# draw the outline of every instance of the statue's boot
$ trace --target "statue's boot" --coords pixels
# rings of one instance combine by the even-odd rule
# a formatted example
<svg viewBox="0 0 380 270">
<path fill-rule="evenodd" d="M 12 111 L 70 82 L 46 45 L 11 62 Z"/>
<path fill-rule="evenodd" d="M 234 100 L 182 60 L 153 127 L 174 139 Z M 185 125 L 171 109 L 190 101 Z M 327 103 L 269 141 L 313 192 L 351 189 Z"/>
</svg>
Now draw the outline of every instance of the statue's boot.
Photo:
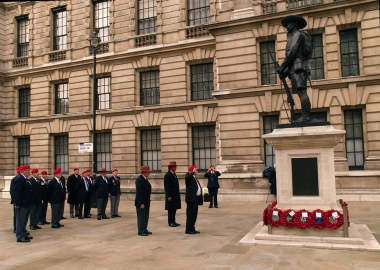
<svg viewBox="0 0 380 270">
<path fill-rule="evenodd" d="M 311 121 L 310 116 L 310 104 L 308 107 L 307 105 L 302 108 L 302 116 L 294 121 L 292 122 L 294 123 L 309 122 Z"/>
</svg>

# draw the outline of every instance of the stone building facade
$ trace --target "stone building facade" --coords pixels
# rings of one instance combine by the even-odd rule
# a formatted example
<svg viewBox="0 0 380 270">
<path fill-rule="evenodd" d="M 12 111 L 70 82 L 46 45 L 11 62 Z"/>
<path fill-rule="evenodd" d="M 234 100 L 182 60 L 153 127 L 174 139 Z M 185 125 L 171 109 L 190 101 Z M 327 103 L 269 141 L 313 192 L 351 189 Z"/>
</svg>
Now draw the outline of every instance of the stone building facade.
<svg viewBox="0 0 380 270">
<path fill-rule="evenodd" d="M 162 179 L 169 161 L 176 160 L 183 189 L 183 175 L 190 164 L 195 164 L 203 171 L 214 162 L 223 175 L 221 179 L 221 196 L 227 200 L 263 200 L 267 193 L 267 180 L 261 177 L 263 167 L 275 163 L 275 151 L 260 137 L 265 133 L 271 132 L 276 125 L 288 122 L 289 109 L 286 104 L 286 96 L 274 71 L 270 55 L 280 62 L 284 59 L 287 32 L 280 24 L 281 18 L 290 14 L 301 14 L 307 21 L 315 43 L 313 58 L 310 62 L 312 87 L 307 88 L 314 116 L 329 121 L 335 128 L 346 129 L 347 135 L 335 149 L 335 159 L 337 191 L 348 199 L 367 200 L 379 200 L 380 150 L 380 68 L 379 6 L 376 0 L 200 0 L 131 0 L 119 1 L 64 0 L 46 2 L 32 1 L 0 3 L 1 20 L 0 25 L 0 104 L 0 133 L 1 139 L 0 172 L 2 187 L 7 187 L 7 181 L 19 164 L 29 163 L 34 167 L 51 172 L 56 167 L 62 167 L 67 175 L 73 167 L 92 168 L 92 153 L 79 153 L 78 144 L 92 142 L 93 96 L 93 58 L 87 38 L 96 30 L 101 41 L 97 54 L 96 76 L 97 94 L 96 128 L 97 132 L 98 167 L 119 168 L 125 192 L 133 189 L 135 176 L 142 165 L 149 165 L 153 171 L 151 178 L 154 189 L 159 193 L 163 190 Z M 295 95 L 296 112 L 300 112 L 299 98 Z"/>
</svg>

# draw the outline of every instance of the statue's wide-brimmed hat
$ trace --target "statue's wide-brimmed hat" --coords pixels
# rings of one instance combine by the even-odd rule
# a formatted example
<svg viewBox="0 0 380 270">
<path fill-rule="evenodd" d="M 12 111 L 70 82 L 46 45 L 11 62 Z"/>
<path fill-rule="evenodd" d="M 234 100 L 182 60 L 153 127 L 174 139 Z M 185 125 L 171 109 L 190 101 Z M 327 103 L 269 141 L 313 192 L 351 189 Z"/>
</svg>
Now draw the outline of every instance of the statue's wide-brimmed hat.
<svg viewBox="0 0 380 270">
<path fill-rule="evenodd" d="M 306 27 L 307 25 L 307 24 L 306 20 L 302 17 L 298 15 L 290 15 L 285 17 L 281 20 L 281 24 L 285 27 L 286 27 L 288 23 L 293 22 L 297 23 L 299 27 L 299 29 L 302 29 Z"/>
</svg>

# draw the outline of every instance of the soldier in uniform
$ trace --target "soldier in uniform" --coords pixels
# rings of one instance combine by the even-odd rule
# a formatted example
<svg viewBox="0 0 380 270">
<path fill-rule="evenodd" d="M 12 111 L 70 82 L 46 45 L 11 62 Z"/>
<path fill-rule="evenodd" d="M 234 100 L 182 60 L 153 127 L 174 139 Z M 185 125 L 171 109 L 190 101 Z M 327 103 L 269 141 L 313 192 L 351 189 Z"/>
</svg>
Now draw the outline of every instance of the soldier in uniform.
<svg viewBox="0 0 380 270">
<path fill-rule="evenodd" d="M 32 176 L 29 180 L 33 187 L 33 197 L 32 204 L 30 212 L 30 229 L 33 230 L 41 229 L 41 227 L 37 225 L 39 219 L 41 208 L 41 200 L 42 202 L 41 193 L 41 187 L 40 180 L 38 176 L 38 169 L 33 169 L 31 170 Z"/>
<path fill-rule="evenodd" d="M 120 178 L 118 175 L 118 170 L 113 168 L 112 172 L 112 176 L 108 178 L 109 184 L 109 193 L 111 200 L 111 218 L 121 217 L 118 213 L 118 211 L 120 200 L 121 191 L 120 186 Z"/>
<path fill-rule="evenodd" d="M 16 233 L 16 209 L 14 207 L 13 197 L 14 185 L 14 181 L 20 174 L 20 166 L 16 168 L 16 174 L 12 179 L 10 185 L 10 192 L 11 200 L 10 204 L 12 205 L 13 211 L 13 225 L 14 233 Z"/>
<path fill-rule="evenodd" d="M 79 205 L 78 196 L 76 190 L 76 186 L 78 182 L 81 177 L 79 174 L 79 168 L 75 168 L 73 169 L 74 173 L 68 177 L 67 184 L 68 197 L 67 202 L 69 205 L 70 216 L 71 218 L 78 217 L 78 203 Z"/>
<path fill-rule="evenodd" d="M 171 227 L 176 227 L 181 225 L 176 222 L 176 213 L 177 209 L 181 209 L 181 202 L 179 186 L 179 182 L 176 174 L 175 173 L 177 167 L 175 161 L 170 161 L 168 167 L 168 171 L 164 176 L 165 200 L 165 208 L 168 212 L 168 225 Z"/>
<path fill-rule="evenodd" d="M 84 209 L 84 217 L 86 218 L 90 218 L 91 216 L 91 208 L 96 208 L 96 200 L 94 194 L 94 180 L 91 175 L 91 171 L 92 170 L 88 169 L 86 171 L 86 178 L 88 182 L 90 191 L 89 190 L 89 194 L 88 203 L 85 202 Z"/>
<path fill-rule="evenodd" d="M 150 168 L 147 166 L 143 166 L 141 169 L 141 175 L 135 180 L 136 189 L 135 208 L 136 206 L 137 219 L 138 235 L 143 236 L 147 236 L 153 233 L 147 230 L 150 208 L 151 185 L 147 178 L 150 173 Z"/>
<path fill-rule="evenodd" d="M 198 171 L 195 165 L 189 167 L 188 171 L 185 177 L 186 190 L 185 199 L 187 205 L 186 212 L 186 228 L 185 233 L 193 235 L 196 234 L 201 233 L 195 229 L 195 224 L 197 219 L 198 211 L 198 206 L 202 198 L 202 188 L 196 176 L 198 175 Z"/>
<path fill-rule="evenodd" d="M 56 168 L 53 173 L 54 175 L 53 179 L 49 182 L 48 187 L 48 195 L 49 201 L 51 204 L 52 216 L 51 220 L 52 228 L 58 229 L 56 228 L 64 227 L 64 225 L 60 223 L 62 211 L 61 209 L 65 199 L 65 195 L 63 189 L 63 184 L 61 181 L 62 171 L 61 173 L 61 168 Z"/>
<path fill-rule="evenodd" d="M 98 176 L 97 176 L 95 180 L 94 187 L 94 191 L 97 201 L 97 211 L 98 213 L 97 218 L 98 220 L 105 219 L 109 219 L 109 218 L 105 213 L 108 201 L 108 180 L 106 176 L 106 168 L 102 168 L 98 171 L 102 174 Z"/>
<path fill-rule="evenodd" d="M 51 223 L 46 220 L 46 216 L 48 205 L 48 197 L 47 193 L 48 185 L 47 175 L 47 171 L 41 171 L 40 183 L 41 185 L 41 197 L 42 201 L 41 206 L 40 216 L 38 225 L 50 224 Z"/>
<path fill-rule="evenodd" d="M 78 219 L 84 219 L 83 212 L 83 206 L 85 205 L 86 201 L 88 202 L 89 193 L 90 189 L 89 188 L 89 184 L 87 180 L 87 171 L 83 171 L 82 174 L 83 177 L 77 182 L 75 189 L 78 196 L 79 207 L 78 212 Z"/>
<path fill-rule="evenodd" d="M 293 122 L 306 122 L 310 121 L 310 114 L 311 106 L 309 98 L 307 94 L 307 83 L 309 70 L 307 61 L 303 55 L 304 35 L 298 30 L 306 27 L 307 23 L 305 19 L 297 15 L 289 15 L 281 20 L 281 24 L 285 27 L 290 35 L 291 35 L 287 42 L 285 58 L 282 64 L 278 67 L 276 71 L 280 76 L 282 78 L 289 77 L 291 81 L 293 93 L 297 93 L 300 98 L 302 110 L 302 116 Z"/>
</svg>

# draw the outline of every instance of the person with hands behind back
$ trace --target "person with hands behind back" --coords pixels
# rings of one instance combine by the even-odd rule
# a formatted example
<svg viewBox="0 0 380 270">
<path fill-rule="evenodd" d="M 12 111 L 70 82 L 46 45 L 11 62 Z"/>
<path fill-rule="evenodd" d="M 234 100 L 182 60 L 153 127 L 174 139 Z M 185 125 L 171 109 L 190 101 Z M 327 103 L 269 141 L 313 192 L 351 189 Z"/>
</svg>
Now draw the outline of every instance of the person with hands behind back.
<svg viewBox="0 0 380 270">
<path fill-rule="evenodd" d="M 151 185 L 147 178 L 150 173 L 150 168 L 147 166 L 143 166 L 141 169 L 141 175 L 137 178 L 135 182 L 136 188 L 136 195 L 135 202 L 137 217 L 138 235 L 143 236 L 147 236 L 152 233 L 149 231 L 147 229 L 149 217 L 150 201 L 151 189 Z"/>
<path fill-rule="evenodd" d="M 197 167 L 193 165 L 189 167 L 187 174 L 185 176 L 186 191 L 185 200 L 187 205 L 186 212 L 186 228 L 185 233 L 194 235 L 201 233 L 195 229 L 195 224 L 197 219 L 198 211 L 198 205 L 203 204 L 202 192 L 202 188 L 197 178 L 196 177 L 198 173 Z"/>
</svg>

